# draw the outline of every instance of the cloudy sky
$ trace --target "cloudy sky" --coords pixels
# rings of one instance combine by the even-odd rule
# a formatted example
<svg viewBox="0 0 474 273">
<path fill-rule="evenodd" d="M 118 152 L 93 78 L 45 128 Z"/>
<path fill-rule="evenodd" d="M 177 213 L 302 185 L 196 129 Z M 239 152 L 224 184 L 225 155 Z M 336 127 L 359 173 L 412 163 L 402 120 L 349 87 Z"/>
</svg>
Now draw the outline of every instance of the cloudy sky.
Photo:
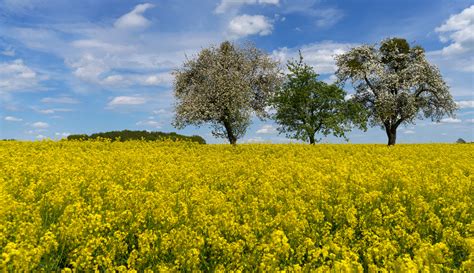
<svg viewBox="0 0 474 273">
<path fill-rule="evenodd" d="M 361 44 L 374 44 L 387 37 L 402 37 L 425 48 L 430 61 L 438 66 L 460 108 L 455 118 L 448 118 L 437 124 L 424 120 L 400 129 L 398 139 L 400 143 L 427 142 L 453 142 L 459 137 L 474 141 L 474 6 L 471 1 L 459 0 L 420 1 L 404 0 L 348 0 L 340 1 L 308 0 L 153 0 L 147 1 L 97 0 L 0 0 L 0 139 L 12 138 L 33 140 L 45 138 L 58 139 L 74 133 L 90 133 L 122 129 L 176 131 L 171 125 L 173 113 L 172 77 L 169 72 L 181 65 L 186 56 L 192 57 L 202 48 L 228 40 L 239 42 L 249 40 L 283 62 L 293 57 L 300 48 L 305 58 L 326 81 L 332 81 L 335 68 L 333 56 Z M 243 141 L 258 141 L 285 142 L 285 137 L 277 133 L 275 123 L 255 120 Z M 380 128 L 372 128 L 366 132 L 354 131 L 349 135 L 350 141 L 356 143 L 386 143 L 386 136 Z M 224 142 L 211 136 L 210 129 L 204 126 L 200 128 L 189 127 L 178 132 L 185 134 L 199 134 L 212 143 Z M 322 141 L 336 143 L 343 141 L 329 136 Z"/>
</svg>

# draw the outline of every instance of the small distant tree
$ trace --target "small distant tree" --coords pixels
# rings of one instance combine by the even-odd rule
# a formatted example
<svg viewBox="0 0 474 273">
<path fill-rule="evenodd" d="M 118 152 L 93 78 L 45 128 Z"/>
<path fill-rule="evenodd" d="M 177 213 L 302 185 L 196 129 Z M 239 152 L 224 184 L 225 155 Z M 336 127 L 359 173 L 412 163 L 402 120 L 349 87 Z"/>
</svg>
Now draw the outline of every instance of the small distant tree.
<svg viewBox="0 0 474 273">
<path fill-rule="evenodd" d="M 312 67 L 303 62 L 303 57 L 300 52 L 299 61 L 289 60 L 287 66 L 289 71 L 282 89 L 277 92 L 273 100 L 273 105 L 276 111 L 273 117 L 279 126 L 277 130 L 281 133 L 285 133 L 287 137 L 307 141 L 311 144 L 317 143 L 316 135 L 320 134 L 324 136 L 331 134 L 338 137 L 343 137 L 347 140 L 345 133 L 351 130 L 353 124 L 357 124 L 362 129 L 366 130 L 366 116 L 360 104 L 345 100 L 347 93 L 343 90 L 334 84 L 328 84 L 317 79 L 319 75 L 314 71 Z"/>
<path fill-rule="evenodd" d="M 265 109 L 274 91 L 281 85 L 281 74 L 278 62 L 273 61 L 268 55 L 251 45 L 241 47 L 226 41 L 218 47 L 211 47 L 202 50 L 195 59 L 187 60 L 181 69 L 175 70 L 174 95 L 176 99 L 174 124 L 178 129 L 190 125 L 200 126 L 205 123 L 211 124 L 213 128 L 212 134 L 216 137 L 226 138 L 232 144 L 236 144 L 237 140 L 244 135 L 250 123 L 251 113 L 262 119 L 267 118 L 268 114 Z"/>
<path fill-rule="evenodd" d="M 463 138 L 459 138 L 456 142 L 456 143 L 461 144 L 465 144 L 466 142 Z"/>
<path fill-rule="evenodd" d="M 343 83 L 350 80 L 356 92 L 354 99 L 370 111 L 369 120 L 372 126 L 380 125 L 386 132 L 388 139 L 388 145 L 395 145 L 396 141 L 397 129 L 400 125 L 414 123 L 416 118 L 430 118 L 435 121 L 439 121 L 444 116 L 454 116 L 454 112 L 457 108 L 448 88 L 436 66 L 430 64 L 426 59 L 423 48 L 419 46 L 411 47 L 405 39 L 397 38 L 383 40 L 378 48 L 371 45 L 365 45 L 354 48 L 336 58 L 338 69 L 336 73 L 339 82 Z"/>
</svg>

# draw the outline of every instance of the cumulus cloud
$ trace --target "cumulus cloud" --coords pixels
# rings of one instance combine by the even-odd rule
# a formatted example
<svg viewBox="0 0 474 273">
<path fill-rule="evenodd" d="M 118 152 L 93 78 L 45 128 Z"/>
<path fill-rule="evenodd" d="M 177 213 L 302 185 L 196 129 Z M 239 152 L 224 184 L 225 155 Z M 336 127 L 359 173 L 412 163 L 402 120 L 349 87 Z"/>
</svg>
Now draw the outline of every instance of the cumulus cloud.
<svg viewBox="0 0 474 273">
<path fill-rule="evenodd" d="M 263 142 L 266 140 L 261 137 L 257 136 L 258 137 L 253 137 L 248 139 L 245 141 L 243 142 L 246 143 L 244 142 L 249 143 L 258 143 Z"/>
<path fill-rule="evenodd" d="M 279 4 L 279 0 L 221 0 L 221 1 L 216 8 L 214 12 L 218 14 L 221 14 L 229 11 L 234 9 L 238 9 L 240 7 L 244 5 L 258 4 L 265 5 L 277 5 Z"/>
<path fill-rule="evenodd" d="M 445 43 L 449 43 L 442 50 L 433 52 L 430 54 L 441 59 L 445 62 L 449 62 L 450 66 L 458 70 L 468 72 L 474 72 L 474 5 L 471 6 L 456 14 L 450 16 L 448 20 L 434 30 L 440 35 L 440 40 Z"/>
<path fill-rule="evenodd" d="M 348 94 L 344 96 L 344 100 L 347 101 L 353 98 L 354 96 L 354 94 Z"/>
<path fill-rule="evenodd" d="M 134 9 L 128 13 L 122 16 L 115 22 L 114 26 L 119 29 L 123 29 L 144 28 L 148 26 L 149 26 L 150 22 L 148 19 L 143 16 L 143 14 L 146 10 L 151 8 L 155 6 L 154 5 L 149 3 L 146 3 L 142 4 L 136 5 Z"/>
<path fill-rule="evenodd" d="M 148 74 L 133 73 L 127 74 L 114 74 L 108 75 L 115 64 L 109 62 L 109 61 L 102 58 L 98 58 L 91 54 L 86 54 L 75 62 L 69 64 L 74 68 L 73 74 L 78 78 L 85 82 L 108 86 L 129 86 L 133 85 L 154 86 L 167 86 L 171 85 L 173 78 L 171 74 L 167 72 Z"/>
<path fill-rule="evenodd" d="M 112 106 L 129 105 L 139 105 L 144 104 L 148 101 L 145 98 L 136 96 L 120 96 L 113 98 L 108 104 L 108 106 Z"/>
<path fill-rule="evenodd" d="M 23 120 L 23 119 L 11 116 L 7 116 L 3 119 L 6 121 L 15 122 L 19 122 Z"/>
<path fill-rule="evenodd" d="M 170 85 L 172 82 L 174 78 L 173 77 L 170 73 L 161 73 L 157 74 L 145 76 L 144 83 L 146 85 Z"/>
<path fill-rule="evenodd" d="M 131 86 L 169 86 L 172 81 L 170 76 L 164 74 L 180 66 L 187 56 L 191 56 L 204 47 L 217 43 L 223 39 L 224 33 L 217 27 L 204 32 L 187 31 L 173 32 L 163 32 L 159 29 L 148 29 L 142 32 L 130 31 L 126 28 L 116 27 L 113 22 L 109 25 L 80 22 L 78 23 L 50 24 L 33 27 L 8 27 L 2 28 L 2 35 L 9 39 L 16 40 L 30 50 L 42 52 L 61 58 L 71 71 L 71 79 L 66 75 L 61 75 L 61 79 L 72 83 L 71 88 L 76 91 L 91 90 L 90 86 L 82 85 L 98 85 L 107 90 L 117 90 L 117 87 L 124 88 Z M 144 7 L 148 10 L 151 6 L 146 4 L 141 8 L 135 9 L 131 12 L 138 15 Z M 11 80 L 15 83 L 22 83 L 22 81 Z M 0 94 L 6 90 L 0 87 Z M 35 81 L 27 81 L 29 85 Z M 0 52 L 4 48 L 0 46 Z"/>
<path fill-rule="evenodd" d="M 321 1 L 315 0 L 304 0 L 300 1 L 295 0 L 291 1 L 285 1 L 282 6 L 282 14 L 296 14 L 308 17 L 313 19 L 316 27 L 322 28 L 326 28 L 331 26 L 335 24 L 341 20 L 344 16 L 344 12 L 338 8 L 332 7 L 323 7 L 319 5 Z"/>
<path fill-rule="evenodd" d="M 31 123 L 31 127 L 38 129 L 44 129 L 49 128 L 49 124 L 48 123 L 39 121 L 40 122 L 36 122 L 32 124 Z"/>
<path fill-rule="evenodd" d="M 415 131 L 411 130 L 406 130 L 402 132 L 405 134 L 415 134 Z"/>
<path fill-rule="evenodd" d="M 0 52 L 0 54 L 10 57 L 14 57 L 15 55 L 16 54 L 14 49 L 10 47 L 8 47 L 6 48 Z"/>
<path fill-rule="evenodd" d="M 320 74 L 329 74 L 334 73 L 337 69 L 334 57 L 337 55 L 342 54 L 349 50 L 351 48 L 357 46 L 356 44 L 342 43 L 338 43 L 329 41 L 325 41 L 325 42 L 303 45 L 300 49 L 303 56 L 305 62 L 313 67 L 316 72 Z M 284 47 L 273 51 L 272 56 L 276 59 L 285 64 L 288 60 L 298 58 L 298 48 L 290 48 Z"/>
<path fill-rule="evenodd" d="M 80 40 L 76 40 L 71 43 L 73 47 L 87 50 L 90 49 L 94 49 L 109 52 L 125 52 L 133 50 L 133 47 L 124 45 L 109 43 L 96 39 L 84 39 Z"/>
<path fill-rule="evenodd" d="M 68 63 L 74 69 L 73 74 L 78 78 L 86 82 L 93 83 L 99 83 L 101 75 L 106 72 L 110 69 L 106 62 L 103 59 L 96 57 L 92 54 L 86 53 L 78 60 Z"/>
<path fill-rule="evenodd" d="M 255 132 L 258 134 L 272 134 L 276 132 L 276 130 L 274 126 L 272 125 L 263 125 L 263 126 Z"/>
<path fill-rule="evenodd" d="M 469 100 L 467 101 L 457 101 L 456 103 L 459 107 L 460 108 L 462 109 L 467 108 L 474 108 L 474 100 Z"/>
<path fill-rule="evenodd" d="M 27 66 L 21 59 L 18 59 L 13 61 L 0 63 L 0 93 L 4 92 L 15 91 L 21 91 L 25 90 L 34 89 L 38 87 L 38 83 L 39 79 L 37 73 Z"/>
<path fill-rule="evenodd" d="M 262 15 L 248 15 L 244 14 L 239 16 L 234 17 L 230 22 L 228 26 L 228 32 L 231 38 L 239 38 L 251 35 L 258 35 L 263 36 L 271 34 L 273 27 L 273 25 L 270 19 Z"/>
<path fill-rule="evenodd" d="M 42 114 L 54 114 L 60 112 L 70 112 L 74 111 L 72 109 L 62 108 L 56 108 L 52 109 L 39 109 L 36 111 Z"/>
<path fill-rule="evenodd" d="M 440 122 L 443 123 L 450 124 L 459 123 L 463 122 L 459 119 L 453 118 L 443 118 L 445 119 L 441 119 Z"/>
<path fill-rule="evenodd" d="M 110 75 L 106 77 L 101 82 L 107 85 L 128 85 L 131 83 L 125 79 L 123 75 L 121 75 L 115 74 L 117 75 Z"/>
<path fill-rule="evenodd" d="M 136 123 L 137 126 L 150 127 L 158 129 L 161 128 L 161 124 L 157 121 L 153 120 L 146 120 L 144 121 L 140 121 Z"/>
<path fill-rule="evenodd" d="M 79 102 L 80 101 L 76 99 L 71 97 L 65 96 L 61 96 L 59 97 L 46 97 L 42 99 L 41 100 L 42 103 L 48 103 L 65 104 L 78 104 Z"/>
<path fill-rule="evenodd" d="M 71 134 L 68 132 L 56 132 L 55 135 L 56 137 L 61 138 L 66 138 Z"/>
<path fill-rule="evenodd" d="M 315 17 L 317 17 L 316 22 L 316 26 L 321 27 L 329 27 L 333 25 L 334 25 L 341 20 L 344 16 L 343 12 L 339 9 L 329 8 L 330 9 L 314 10 L 313 12 Z"/>
</svg>

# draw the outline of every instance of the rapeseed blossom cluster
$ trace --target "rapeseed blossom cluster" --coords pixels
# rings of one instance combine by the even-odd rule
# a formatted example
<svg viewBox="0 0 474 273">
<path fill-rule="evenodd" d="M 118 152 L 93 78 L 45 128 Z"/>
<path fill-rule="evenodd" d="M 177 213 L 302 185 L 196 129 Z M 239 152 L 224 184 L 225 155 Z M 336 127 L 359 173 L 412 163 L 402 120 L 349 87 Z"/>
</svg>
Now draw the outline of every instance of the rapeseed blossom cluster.
<svg viewBox="0 0 474 273">
<path fill-rule="evenodd" d="M 240 145 L 203 145 L 187 143 L 134 141 L 126 142 L 88 141 L 43 141 L 39 142 L 0 142 L 0 272 L 73 272 L 109 271 L 127 272 L 222 271 L 355 272 L 426 272 L 457 271 L 474 272 L 474 231 L 473 210 L 474 146 L 439 144 L 385 146 L 381 145 L 280 145 L 262 144 Z"/>
</svg>

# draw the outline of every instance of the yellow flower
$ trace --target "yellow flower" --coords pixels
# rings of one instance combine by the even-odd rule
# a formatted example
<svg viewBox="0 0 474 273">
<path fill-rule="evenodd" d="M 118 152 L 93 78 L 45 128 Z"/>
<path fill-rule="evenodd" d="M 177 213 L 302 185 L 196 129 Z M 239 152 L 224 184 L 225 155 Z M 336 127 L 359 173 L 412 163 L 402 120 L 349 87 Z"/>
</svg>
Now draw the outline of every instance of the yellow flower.
<svg viewBox="0 0 474 273">
<path fill-rule="evenodd" d="M 351 272 L 355 271 L 410 272 L 472 271 L 474 267 L 474 213 L 472 188 L 474 177 L 474 146 L 441 144 L 404 145 L 388 148 L 384 145 L 282 145 L 260 144 L 231 146 L 223 145 L 200 145 L 189 143 L 132 141 L 127 142 L 94 141 L 76 142 L 0 142 L 0 271 L 41 272 L 117 271 L 122 272 L 174 272 L 178 271 L 211 272 L 281 271 L 288 272 Z"/>
</svg>

